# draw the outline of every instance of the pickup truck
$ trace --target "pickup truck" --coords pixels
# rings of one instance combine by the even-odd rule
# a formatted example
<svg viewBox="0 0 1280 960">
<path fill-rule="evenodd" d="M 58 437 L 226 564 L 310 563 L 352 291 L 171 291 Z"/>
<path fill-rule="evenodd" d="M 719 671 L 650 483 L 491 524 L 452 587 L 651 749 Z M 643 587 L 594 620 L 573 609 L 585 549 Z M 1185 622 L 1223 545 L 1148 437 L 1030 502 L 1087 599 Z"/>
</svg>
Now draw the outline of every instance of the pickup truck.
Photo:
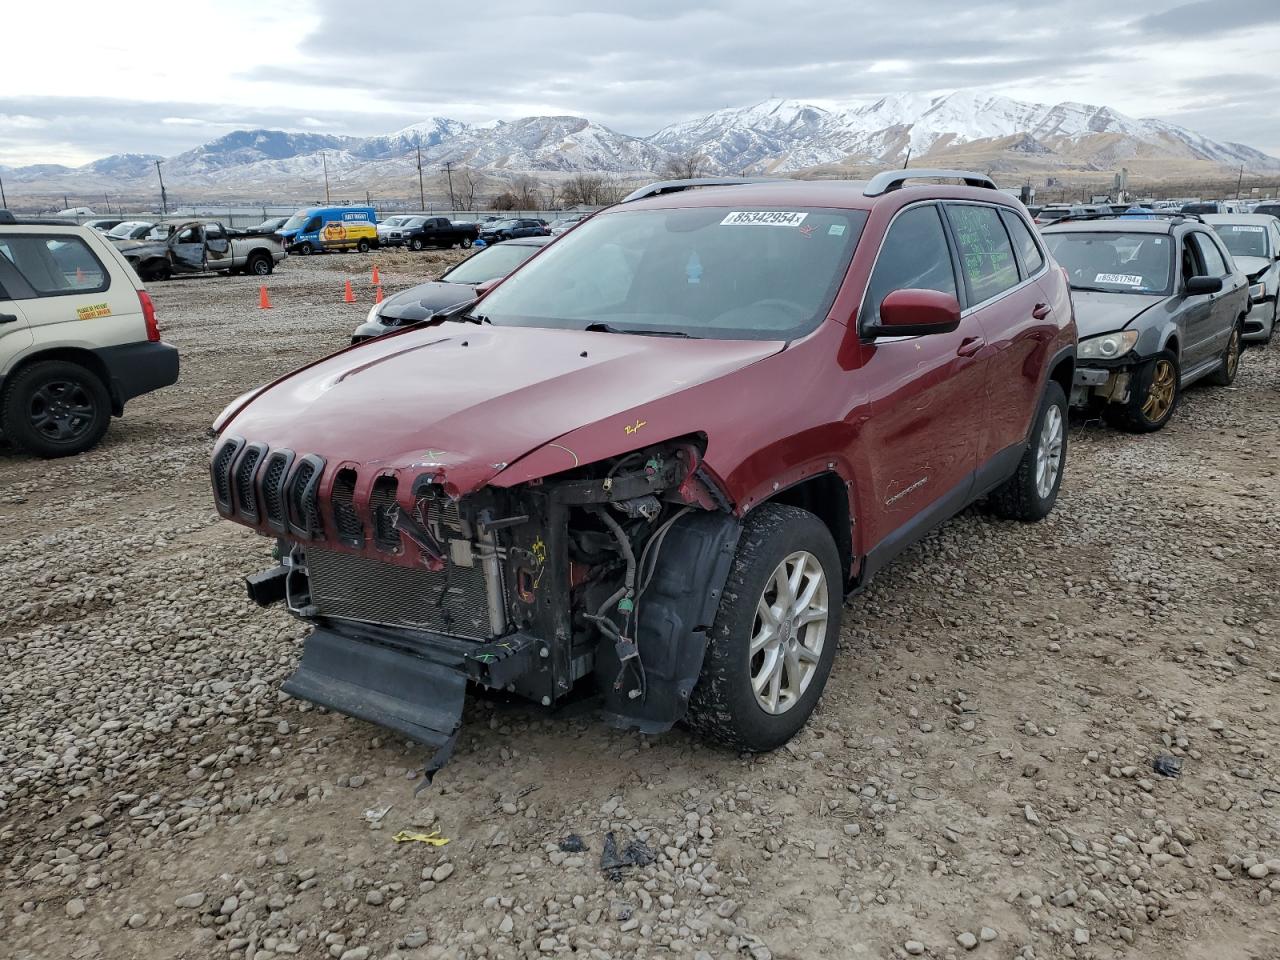
<svg viewBox="0 0 1280 960">
<path fill-rule="evenodd" d="M 464 248 L 470 248 L 479 236 L 479 226 L 469 223 L 454 223 L 444 217 L 411 217 L 387 231 L 380 242 L 393 246 L 407 245 L 415 251 L 430 247 L 452 247 L 457 244 Z"/>
<path fill-rule="evenodd" d="M 117 248 L 125 257 L 143 281 L 169 279 L 172 275 L 210 272 L 247 273 L 262 276 L 272 273 L 274 266 L 284 258 L 285 252 L 278 238 L 273 236 L 233 236 L 219 220 L 191 220 L 161 225 L 168 233 L 163 238 L 132 241 L 114 241 Z"/>
</svg>

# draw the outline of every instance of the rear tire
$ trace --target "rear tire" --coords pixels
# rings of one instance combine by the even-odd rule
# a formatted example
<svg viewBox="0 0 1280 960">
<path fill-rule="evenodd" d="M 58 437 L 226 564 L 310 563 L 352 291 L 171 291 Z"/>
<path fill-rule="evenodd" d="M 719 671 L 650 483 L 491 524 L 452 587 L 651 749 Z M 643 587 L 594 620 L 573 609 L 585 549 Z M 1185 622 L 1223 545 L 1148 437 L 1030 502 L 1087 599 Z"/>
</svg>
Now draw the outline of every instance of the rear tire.
<svg viewBox="0 0 1280 960">
<path fill-rule="evenodd" d="M 39 457 L 53 458 L 79 454 L 95 446 L 107 431 L 111 415 L 111 401 L 106 386 L 98 376 L 80 364 L 59 360 L 37 362 L 19 371 L 7 384 L 0 402 L 0 422 L 6 435 L 15 446 Z"/>
<path fill-rule="evenodd" d="M 1218 368 L 1207 378 L 1210 383 L 1220 386 L 1230 386 L 1234 381 L 1238 372 L 1241 351 L 1242 335 L 1241 323 L 1237 323 L 1233 329 Z"/>
<path fill-rule="evenodd" d="M 1176 355 L 1170 350 L 1166 349 L 1138 366 L 1131 377 L 1129 399 L 1124 403 L 1110 403 L 1104 409 L 1104 416 L 1112 426 L 1127 432 L 1138 433 L 1154 432 L 1166 425 L 1176 410 L 1181 394 L 1180 369 Z"/>
<path fill-rule="evenodd" d="M 769 751 L 789 741 L 808 720 L 822 694 L 834 660 L 840 629 L 843 595 L 842 569 L 838 552 L 829 530 L 815 515 L 796 507 L 766 502 L 748 515 L 708 642 L 705 660 L 684 721 L 699 736 L 738 750 Z M 769 624 L 763 610 L 774 620 Z"/>
<path fill-rule="evenodd" d="M 247 266 L 248 273 L 258 276 L 266 276 L 271 274 L 273 269 L 273 260 L 269 255 L 261 254 L 256 254 L 249 259 Z"/>
<path fill-rule="evenodd" d="M 1067 399 L 1062 387 L 1055 381 L 1049 380 L 1032 430 L 1031 439 L 1015 473 L 990 494 L 989 507 L 997 516 L 1029 522 L 1039 521 L 1051 512 L 1056 502 L 1067 460 Z"/>
<path fill-rule="evenodd" d="M 472 247 L 473 243 L 472 238 L 463 238 L 460 242 L 460 247 L 463 249 L 468 249 Z"/>
<path fill-rule="evenodd" d="M 361 239 L 357 244 L 357 251 L 363 254 L 369 252 L 370 248 L 370 243 L 366 240 Z"/>
</svg>

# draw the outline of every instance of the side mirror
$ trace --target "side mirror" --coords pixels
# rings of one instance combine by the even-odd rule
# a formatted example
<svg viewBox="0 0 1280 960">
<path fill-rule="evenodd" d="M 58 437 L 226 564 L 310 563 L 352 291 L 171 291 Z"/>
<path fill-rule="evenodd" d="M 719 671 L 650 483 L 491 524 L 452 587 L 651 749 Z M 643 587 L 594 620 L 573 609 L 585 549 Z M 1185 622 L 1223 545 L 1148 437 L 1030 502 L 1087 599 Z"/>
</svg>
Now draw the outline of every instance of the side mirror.
<svg viewBox="0 0 1280 960">
<path fill-rule="evenodd" d="M 892 291 L 881 301 L 879 323 L 867 325 L 865 332 L 868 337 L 887 336 L 916 336 L 952 332 L 958 327 L 961 317 L 961 306 L 953 295 L 934 290 L 920 289 L 900 289 Z"/>
<path fill-rule="evenodd" d="M 475 287 L 476 298 L 479 299 L 487 294 L 505 278 L 499 277 L 482 282 Z"/>
<path fill-rule="evenodd" d="M 1221 278 L 1204 276 L 1195 276 L 1188 279 L 1185 286 L 1187 295 L 1198 295 L 1213 294 L 1221 291 L 1223 287 L 1223 282 Z"/>
</svg>

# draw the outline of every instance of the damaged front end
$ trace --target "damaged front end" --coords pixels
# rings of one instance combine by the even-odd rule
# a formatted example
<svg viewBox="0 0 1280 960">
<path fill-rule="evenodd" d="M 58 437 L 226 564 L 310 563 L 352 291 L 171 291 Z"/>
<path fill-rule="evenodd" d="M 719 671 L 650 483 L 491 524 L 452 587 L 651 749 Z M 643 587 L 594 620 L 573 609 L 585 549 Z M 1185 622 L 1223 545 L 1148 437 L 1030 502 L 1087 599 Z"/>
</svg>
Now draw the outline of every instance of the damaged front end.
<svg viewBox="0 0 1280 960">
<path fill-rule="evenodd" d="M 218 512 L 277 538 L 278 566 L 247 579 L 249 595 L 260 604 L 284 602 L 292 613 L 314 624 L 298 668 L 285 684 L 287 693 L 383 726 L 423 743 L 448 749 L 459 725 L 467 681 L 514 692 L 547 706 L 565 698 L 578 683 L 593 683 L 613 721 L 652 733 L 668 729 L 685 714 L 741 528 L 715 481 L 702 466 L 698 440 L 659 443 L 624 455 L 509 487 L 479 484 L 465 493 L 445 469 L 417 464 L 399 470 L 324 460 L 224 435 L 210 465 Z"/>
</svg>

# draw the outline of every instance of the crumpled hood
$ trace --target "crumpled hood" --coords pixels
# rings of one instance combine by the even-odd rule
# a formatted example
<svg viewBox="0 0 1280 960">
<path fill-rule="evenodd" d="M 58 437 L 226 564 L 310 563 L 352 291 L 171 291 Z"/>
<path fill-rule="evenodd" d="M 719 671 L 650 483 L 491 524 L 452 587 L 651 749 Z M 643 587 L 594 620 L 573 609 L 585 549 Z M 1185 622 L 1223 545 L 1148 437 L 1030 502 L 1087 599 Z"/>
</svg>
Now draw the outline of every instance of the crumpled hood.
<svg viewBox="0 0 1280 960">
<path fill-rule="evenodd" d="M 225 423 L 220 433 L 304 454 L 318 454 L 331 463 L 350 461 L 380 468 L 419 468 L 439 471 L 460 494 L 479 487 L 517 459 L 571 431 L 742 368 L 784 349 L 781 341 L 700 340 L 534 328 L 480 326 L 451 322 L 371 340 L 295 372 L 258 393 Z M 699 430 L 699 410 L 689 409 L 689 431 Z"/>
<path fill-rule="evenodd" d="M 379 312 L 382 316 L 407 321 L 414 321 L 428 318 L 438 311 L 475 299 L 475 285 L 435 281 L 418 285 L 386 298 Z"/>
<path fill-rule="evenodd" d="M 112 238 L 111 241 L 120 252 L 126 256 L 135 255 L 142 253 L 165 253 L 167 249 L 167 241 L 151 240 L 133 240 Z"/>
<path fill-rule="evenodd" d="M 1107 293 L 1073 290 L 1071 295 L 1075 311 L 1080 340 L 1124 329 L 1139 316 L 1166 299 L 1165 295 Z"/>
</svg>

